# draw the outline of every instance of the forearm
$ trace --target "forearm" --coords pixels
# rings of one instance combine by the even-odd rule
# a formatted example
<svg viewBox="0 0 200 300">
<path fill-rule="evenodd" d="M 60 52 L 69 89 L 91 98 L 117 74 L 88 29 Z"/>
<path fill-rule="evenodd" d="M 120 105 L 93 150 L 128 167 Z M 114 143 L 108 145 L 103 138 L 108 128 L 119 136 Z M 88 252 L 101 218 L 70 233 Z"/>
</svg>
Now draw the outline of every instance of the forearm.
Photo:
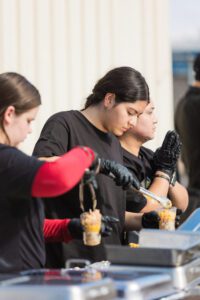
<svg viewBox="0 0 200 300">
<path fill-rule="evenodd" d="M 167 197 L 169 189 L 169 181 L 164 178 L 160 177 L 154 177 L 152 182 L 148 190 L 156 195 L 163 197 Z M 147 196 L 147 203 L 143 209 L 141 211 L 142 213 L 149 212 L 155 210 L 157 210 L 162 207 L 159 202 Z M 156 174 L 165 175 L 165 174 L 161 172 L 157 172 Z"/>
<path fill-rule="evenodd" d="M 163 172 L 159 171 L 158 171 L 154 174 L 156 175 L 163 176 L 167 178 L 159 177 L 154 177 L 151 184 L 149 188 L 149 192 L 150 191 L 159 196 L 163 197 L 167 197 L 170 185 L 169 180 L 165 179 L 170 177 Z"/>
<path fill-rule="evenodd" d="M 45 242 L 68 242 L 73 239 L 72 238 L 67 228 L 70 221 L 70 219 L 62 219 L 64 220 L 56 219 L 53 220 L 49 219 L 45 219 L 44 221 L 43 230 Z"/>
<path fill-rule="evenodd" d="M 61 157 L 52 162 L 45 162 L 39 169 L 33 181 L 32 188 L 32 197 L 52 197 L 60 195 L 68 191 L 74 187 L 78 183 L 82 177 L 84 173 L 86 168 L 90 166 L 94 158 L 94 152 L 90 149 L 86 151 L 78 147 L 73 149 Z"/>
<path fill-rule="evenodd" d="M 188 193 L 185 187 L 180 184 L 181 183 L 176 182 L 175 186 L 174 187 L 170 185 L 169 192 L 169 197 L 172 202 L 173 206 L 174 206 L 184 211 L 185 211 L 188 205 L 189 200 Z"/>
<path fill-rule="evenodd" d="M 148 197 L 147 198 L 147 203 L 144 208 L 139 212 L 144 213 L 157 210 L 162 208 L 162 206 L 158 201 L 151 199 Z"/>
<path fill-rule="evenodd" d="M 142 227 L 142 223 L 141 225 L 142 219 L 142 215 L 144 214 L 140 213 L 135 213 L 129 212 L 125 212 L 125 223 L 124 230 L 127 231 L 140 230 Z"/>
</svg>

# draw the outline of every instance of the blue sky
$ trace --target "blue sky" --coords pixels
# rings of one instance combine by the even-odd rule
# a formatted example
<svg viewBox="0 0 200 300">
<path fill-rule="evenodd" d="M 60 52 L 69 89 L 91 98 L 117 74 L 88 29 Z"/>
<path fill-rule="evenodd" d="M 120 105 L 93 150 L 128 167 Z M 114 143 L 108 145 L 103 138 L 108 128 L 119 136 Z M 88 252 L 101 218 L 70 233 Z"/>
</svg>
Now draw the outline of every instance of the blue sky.
<svg viewBox="0 0 200 300">
<path fill-rule="evenodd" d="M 172 44 L 174 48 L 192 48 L 190 49 L 196 48 L 200 49 L 200 0 L 170 0 L 170 22 L 171 34 Z"/>
</svg>

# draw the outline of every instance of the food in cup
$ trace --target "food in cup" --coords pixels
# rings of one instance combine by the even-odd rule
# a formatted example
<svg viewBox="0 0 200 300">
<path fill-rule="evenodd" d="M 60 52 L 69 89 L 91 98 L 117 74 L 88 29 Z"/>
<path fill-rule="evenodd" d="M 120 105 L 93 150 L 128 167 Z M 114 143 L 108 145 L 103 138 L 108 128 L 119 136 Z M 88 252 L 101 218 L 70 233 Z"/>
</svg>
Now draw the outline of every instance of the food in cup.
<svg viewBox="0 0 200 300">
<path fill-rule="evenodd" d="M 173 207 L 169 209 L 160 209 L 158 212 L 160 218 L 159 225 L 159 229 L 164 230 L 175 230 L 175 226 L 176 212 L 176 207 Z"/>
<path fill-rule="evenodd" d="M 90 246 L 95 246 L 101 243 L 101 236 L 100 232 L 101 228 L 101 214 L 99 210 L 95 209 L 94 211 L 90 210 L 91 211 L 82 213 L 80 217 L 81 223 L 83 227 L 83 241 L 85 245 Z"/>
</svg>

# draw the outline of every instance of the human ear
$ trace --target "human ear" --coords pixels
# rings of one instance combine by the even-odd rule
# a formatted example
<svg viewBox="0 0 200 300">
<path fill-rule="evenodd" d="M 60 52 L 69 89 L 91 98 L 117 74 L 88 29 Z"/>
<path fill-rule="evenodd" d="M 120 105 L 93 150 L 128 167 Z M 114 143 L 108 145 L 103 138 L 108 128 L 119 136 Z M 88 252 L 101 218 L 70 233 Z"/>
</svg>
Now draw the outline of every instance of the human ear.
<svg viewBox="0 0 200 300">
<path fill-rule="evenodd" d="M 104 107 L 108 109 L 112 108 L 114 106 L 115 102 L 115 94 L 113 93 L 106 93 L 105 97 L 104 98 Z"/>
<path fill-rule="evenodd" d="M 4 114 L 4 120 L 5 124 L 10 124 L 12 122 L 13 118 L 15 115 L 15 107 L 13 106 L 8 106 Z"/>
</svg>

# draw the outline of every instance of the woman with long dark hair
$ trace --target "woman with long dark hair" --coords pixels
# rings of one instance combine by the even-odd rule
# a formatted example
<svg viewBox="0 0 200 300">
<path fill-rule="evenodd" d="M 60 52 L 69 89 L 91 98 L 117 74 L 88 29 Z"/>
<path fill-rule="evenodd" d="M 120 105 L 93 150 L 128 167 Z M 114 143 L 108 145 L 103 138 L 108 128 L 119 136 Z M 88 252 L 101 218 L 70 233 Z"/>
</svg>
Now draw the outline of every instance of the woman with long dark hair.
<svg viewBox="0 0 200 300">
<path fill-rule="evenodd" d="M 126 226 L 132 229 L 141 226 L 141 216 L 133 218 L 131 214 L 126 215 L 126 193 L 119 185 L 127 188 L 127 184 L 121 179 L 126 177 L 127 171 L 122 165 L 123 163 L 122 150 L 119 142 L 116 136 L 120 136 L 135 124 L 139 115 L 143 112 L 149 101 L 149 91 L 147 83 L 141 74 L 136 70 L 130 67 L 119 67 L 110 71 L 97 82 L 93 89 L 92 94 L 88 96 L 84 109 L 80 111 L 66 111 L 58 113 L 49 118 L 43 128 L 39 139 L 34 150 L 34 155 L 40 157 L 47 158 L 61 155 L 75 146 L 80 145 L 87 145 L 96 151 L 105 161 L 103 166 L 104 174 L 98 175 L 97 180 L 98 184 L 97 199 L 97 206 L 103 214 L 109 215 L 117 218 L 121 221 L 114 226 L 113 232 L 112 236 L 108 237 L 103 240 L 103 244 L 120 244 L 123 231 Z M 89 258 L 90 260 L 97 261 L 105 258 L 102 254 L 102 247 L 87 248 L 79 241 L 74 241 L 66 245 L 47 245 L 47 267 L 63 267 L 66 259 L 71 258 Z M 49 218 L 79 217 L 81 213 L 79 203 L 79 192 L 78 185 L 67 194 L 54 201 L 45 201 L 46 216 Z M 85 208 L 88 209 L 91 207 L 90 195 L 85 190 Z M 115 182 L 110 178 L 106 177 L 105 174 L 112 173 L 116 178 Z M 138 182 L 135 178 L 131 183 L 138 189 Z M 124 176 L 118 176 L 118 174 L 124 174 Z"/>
</svg>

